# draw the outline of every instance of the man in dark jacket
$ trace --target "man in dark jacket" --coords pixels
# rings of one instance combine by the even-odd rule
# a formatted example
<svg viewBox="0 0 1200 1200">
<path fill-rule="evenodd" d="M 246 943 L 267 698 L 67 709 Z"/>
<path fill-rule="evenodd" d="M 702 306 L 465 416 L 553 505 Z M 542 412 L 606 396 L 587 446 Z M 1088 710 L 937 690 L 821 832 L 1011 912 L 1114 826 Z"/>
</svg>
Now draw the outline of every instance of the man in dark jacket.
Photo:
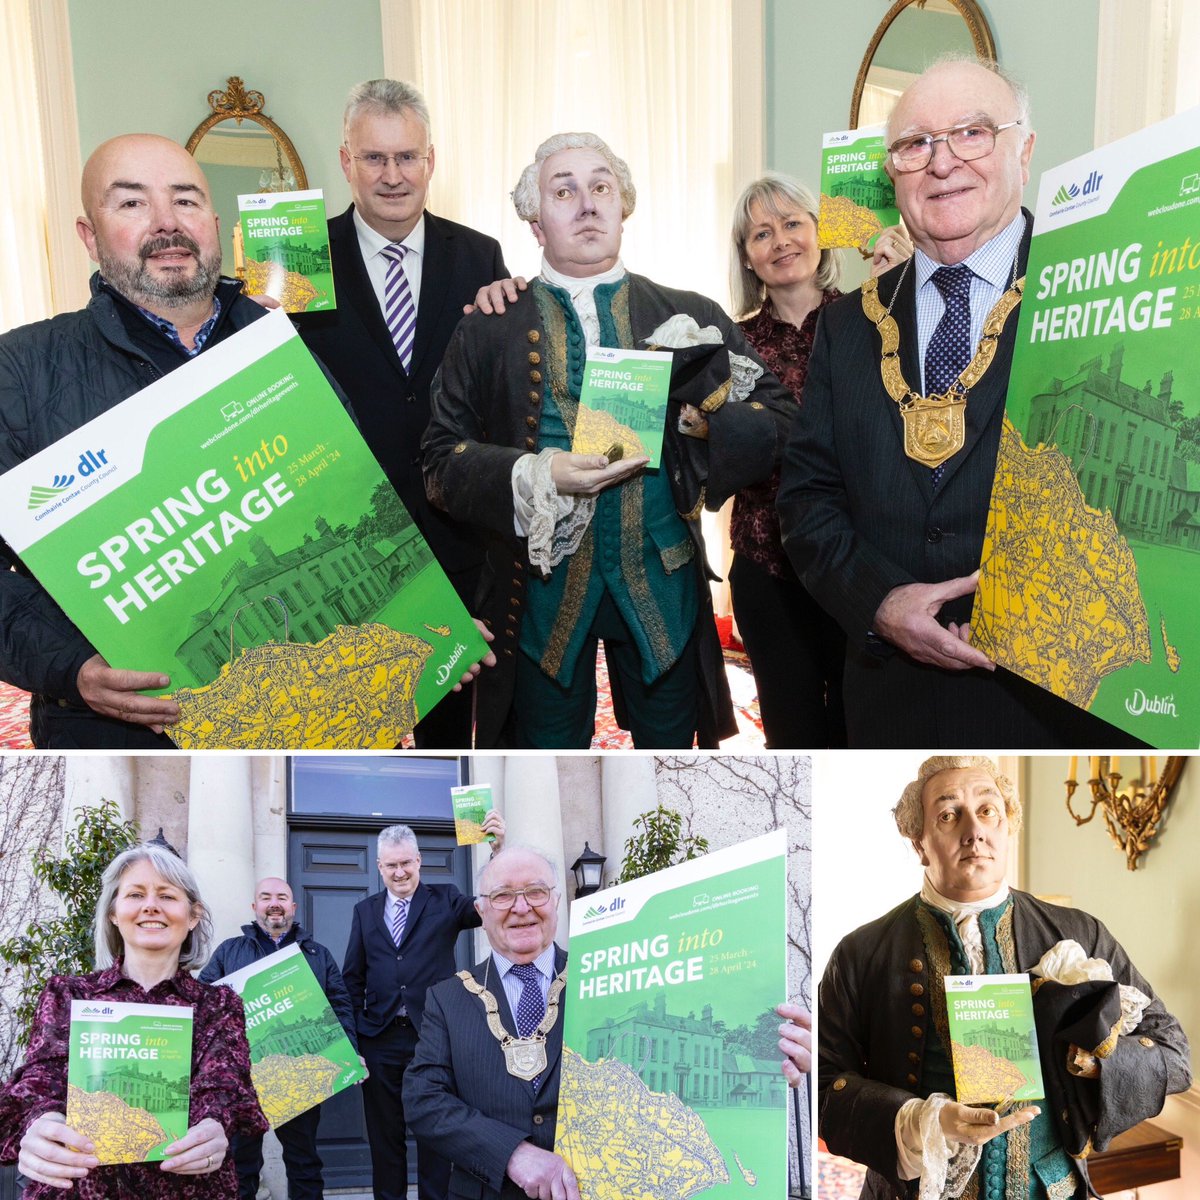
<svg viewBox="0 0 1200 1200">
<path fill-rule="evenodd" d="M 99 267 L 91 282 L 92 298 L 87 308 L 13 330 L 0 338 L 0 472 L 8 470 L 264 315 L 264 309 L 242 296 L 240 284 L 221 278 L 218 226 L 205 178 L 195 160 L 173 141 L 152 135 L 126 135 L 103 143 L 88 159 L 82 179 L 83 212 L 76 229 Z M 37 748 L 171 748 L 162 727 L 178 718 L 178 708 L 170 698 L 143 695 L 141 690 L 168 687 L 169 679 L 159 673 L 111 667 L 0 540 L 0 678 L 31 692 L 31 737 Z"/>
<path fill-rule="evenodd" d="M 333 955 L 295 922 L 296 906 L 290 886 L 282 878 L 266 877 L 258 883 L 252 905 L 255 921 L 242 927 L 242 936 L 223 940 L 199 975 L 203 982 L 212 983 L 290 945 L 298 945 L 350 1041 L 357 1048 L 354 1013 L 349 994 Z M 322 1162 L 317 1151 L 316 1139 L 321 1105 L 316 1105 L 274 1128 L 281 1145 L 288 1182 L 289 1200 L 323 1200 Z M 240 1200 L 255 1200 L 263 1163 L 262 1135 L 251 1137 L 236 1136 L 231 1145 L 238 1177 Z"/>
<path fill-rule="evenodd" d="M 423 884 L 420 878 L 421 857 L 413 831 L 407 825 L 392 825 L 379 833 L 377 863 L 385 889 L 356 904 L 342 972 L 353 1004 L 362 1053 L 370 1074 L 363 1087 L 364 1112 L 372 1159 L 374 1200 L 405 1200 L 408 1188 L 407 1130 L 402 1091 L 405 1073 L 412 1061 L 421 1027 L 427 989 L 455 973 L 454 946 L 460 931 L 479 927 L 482 921 L 471 900 L 451 884 Z M 451 1163 L 423 1146 L 417 1158 L 418 1200 L 446 1200 Z M 503 847 L 505 828 L 500 812 L 492 810 L 483 823 L 484 832 L 494 834 L 493 855 Z"/>
</svg>

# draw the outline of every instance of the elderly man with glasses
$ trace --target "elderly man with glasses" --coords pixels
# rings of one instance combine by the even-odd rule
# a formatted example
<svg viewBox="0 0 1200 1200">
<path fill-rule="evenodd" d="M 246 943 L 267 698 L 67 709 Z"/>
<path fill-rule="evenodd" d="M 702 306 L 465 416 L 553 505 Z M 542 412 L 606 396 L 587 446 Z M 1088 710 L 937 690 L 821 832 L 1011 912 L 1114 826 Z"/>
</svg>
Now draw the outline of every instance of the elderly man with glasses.
<svg viewBox="0 0 1200 1200">
<path fill-rule="evenodd" d="M 897 203 L 917 250 L 913 257 L 822 312 L 803 400 L 786 449 L 778 502 L 785 546 L 810 593 L 841 622 L 848 634 L 844 695 L 851 746 L 942 747 L 985 744 L 1031 748 L 1079 744 L 1130 745 L 1129 736 L 995 665 L 970 644 L 970 612 L 983 542 L 1033 219 L 1020 203 L 1035 140 L 1025 90 L 990 63 L 948 59 L 931 67 L 903 93 L 889 120 L 887 169 L 895 184 Z"/>
</svg>

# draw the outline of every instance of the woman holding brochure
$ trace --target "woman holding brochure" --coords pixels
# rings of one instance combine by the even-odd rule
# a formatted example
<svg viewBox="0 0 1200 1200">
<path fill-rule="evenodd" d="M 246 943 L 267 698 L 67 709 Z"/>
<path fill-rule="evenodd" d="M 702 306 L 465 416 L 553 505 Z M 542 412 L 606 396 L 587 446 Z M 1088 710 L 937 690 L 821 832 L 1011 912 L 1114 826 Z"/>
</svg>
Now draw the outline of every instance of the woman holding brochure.
<svg viewBox="0 0 1200 1200">
<path fill-rule="evenodd" d="M 766 743 L 769 748 L 845 746 L 846 735 L 840 695 L 844 636 L 836 621 L 811 598 L 792 567 L 782 545 L 775 505 L 779 484 L 778 468 L 766 482 L 737 493 L 730 522 L 734 557 L 729 577 L 734 615 L 755 676 Z M 734 308 L 746 340 L 800 403 L 820 308 L 839 297 L 841 262 L 837 250 L 818 248 L 816 197 L 794 179 L 772 173 L 749 184 L 736 204 L 732 228 L 731 275 Z M 877 274 L 911 255 L 912 247 L 901 227 L 892 227 L 879 234 L 871 273 Z"/>
<path fill-rule="evenodd" d="M 207 960 L 212 925 L 191 872 L 176 855 L 156 845 L 143 844 L 123 852 L 106 868 L 95 918 L 96 973 L 52 978 L 39 1000 L 25 1062 L 0 1093 L 0 1161 L 18 1161 L 20 1171 L 32 1181 L 25 1193 L 26 1200 L 39 1200 L 70 1188 L 83 1200 L 192 1200 L 236 1200 L 238 1183 L 227 1149 L 232 1133 L 259 1134 L 267 1129 L 251 1080 L 242 1002 L 230 989 L 200 983 L 188 973 Z M 193 1016 L 189 1127 L 185 1135 L 165 1148 L 165 1161 L 99 1166 L 94 1143 L 66 1125 L 69 1027 L 72 999 L 191 1007 Z"/>
</svg>

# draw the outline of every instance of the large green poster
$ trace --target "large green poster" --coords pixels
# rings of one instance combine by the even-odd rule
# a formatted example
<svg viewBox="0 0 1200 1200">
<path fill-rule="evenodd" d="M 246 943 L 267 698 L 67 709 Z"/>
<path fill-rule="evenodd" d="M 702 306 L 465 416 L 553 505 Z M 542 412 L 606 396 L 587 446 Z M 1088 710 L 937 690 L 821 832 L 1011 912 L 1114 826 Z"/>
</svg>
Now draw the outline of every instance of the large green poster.
<svg viewBox="0 0 1200 1200">
<path fill-rule="evenodd" d="M 781 830 L 572 903 L 570 952 L 556 1149 L 573 1165 L 585 1200 L 680 1200 L 699 1195 L 725 1198 L 787 1195 L 787 1090 L 776 1049 L 778 1019 L 771 1010 L 786 996 L 786 833 Z M 772 1028 L 769 1046 L 756 1044 L 762 1021 Z"/>
<path fill-rule="evenodd" d="M 365 1069 L 318 982 L 300 947 L 294 944 L 216 981 L 232 988 L 243 999 L 254 1086 L 263 1110 L 273 1128 L 367 1077 Z"/>
<path fill-rule="evenodd" d="M 142 1004 L 104 1000 L 72 1000 L 68 1050 L 67 1125 L 92 1140 L 101 1165 L 163 1160 L 165 1147 L 184 1136 L 189 1126 L 193 1009 L 188 1006 Z"/>
<path fill-rule="evenodd" d="M 1156 747 L 1195 747 L 1200 741 L 1200 624 L 1194 614 L 1200 574 L 1200 122 L 1200 109 L 1170 119 L 1043 174 L 972 626 L 972 642 L 994 660 Z"/>
<path fill-rule="evenodd" d="M 325 377 L 282 312 L 272 312 L 0 477 L 0 532 L 111 666 L 167 673 L 184 718 L 167 732 L 186 748 L 392 747 L 486 652 L 486 644 Z"/>
</svg>

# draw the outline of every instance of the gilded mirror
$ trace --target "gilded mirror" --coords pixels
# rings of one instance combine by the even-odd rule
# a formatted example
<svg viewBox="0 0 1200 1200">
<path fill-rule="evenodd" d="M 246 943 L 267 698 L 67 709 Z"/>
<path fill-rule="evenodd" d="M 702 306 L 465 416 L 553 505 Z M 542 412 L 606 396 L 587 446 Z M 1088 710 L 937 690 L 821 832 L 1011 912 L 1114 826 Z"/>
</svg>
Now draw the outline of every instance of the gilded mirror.
<svg viewBox="0 0 1200 1200">
<path fill-rule="evenodd" d="M 201 164 L 210 185 L 214 207 L 220 219 L 223 256 L 222 272 L 230 276 L 241 276 L 242 259 L 238 228 L 238 194 L 305 189 L 308 181 L 301 161 L 288 135 L 264 113 L 265 99 L 261 92 L 246 89 L 241 77 L 229 77 L 225 90 L 213 90 L 208 96 L 210 114 L 198 125 L 185 146 Z"/>
<path fill-rule="evenodd" d="M 902 91 L 935 59 L 946 53 L 960 53 L 995 60 L 995 46 L 987 21 L 975 0 L 895 0 L 875 31 L 863 59 L 854 85 L 849 128 L 883 125 Z"/>
</svg>

